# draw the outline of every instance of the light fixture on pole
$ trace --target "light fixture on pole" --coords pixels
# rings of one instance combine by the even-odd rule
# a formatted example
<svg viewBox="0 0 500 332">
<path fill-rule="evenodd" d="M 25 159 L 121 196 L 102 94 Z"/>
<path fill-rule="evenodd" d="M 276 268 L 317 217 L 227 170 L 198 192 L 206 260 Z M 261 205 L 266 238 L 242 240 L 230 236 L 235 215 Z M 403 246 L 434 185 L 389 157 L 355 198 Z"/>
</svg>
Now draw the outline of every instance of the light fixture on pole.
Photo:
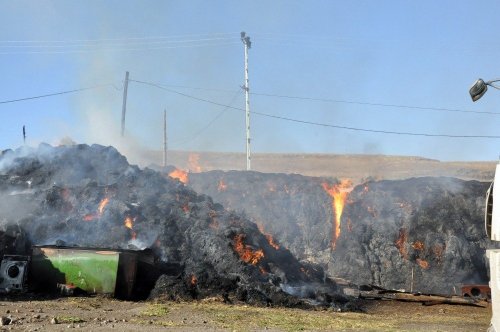
<svg viewBox="0 0 500 332">
<path fill-rule="evenodd" d="M 492 83 L 500 81 L 500 79 L 488 81 L 485 82 L 483 79 L 478 79 L 472 86 L 469 91 L 469 93 L 473 101 L 474 102 L 478 100 L 486 93 L 488 86 L 490 86 L 496 89 L 500 89 L 500 87 L 493 85 Z"/>
</svg>

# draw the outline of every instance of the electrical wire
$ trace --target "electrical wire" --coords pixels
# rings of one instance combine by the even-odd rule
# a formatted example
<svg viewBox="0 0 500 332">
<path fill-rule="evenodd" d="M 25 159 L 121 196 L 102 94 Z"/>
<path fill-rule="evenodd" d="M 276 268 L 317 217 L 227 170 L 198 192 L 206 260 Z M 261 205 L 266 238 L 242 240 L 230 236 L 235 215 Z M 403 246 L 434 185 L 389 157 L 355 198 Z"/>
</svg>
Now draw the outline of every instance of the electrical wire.
<svg viewBox="0 0 500 332">
<path fill-rule="evenodd" d="M 172 144 L 176 144 L 181 146 L 194 140 L 195 139 L 202 133 L 212 125 L 217 120 L 228 111 L 229 107 L 227 106 L 232 106 L 241 92 L 237 90 L 231 99 L 228 105 L 217 114 L 212 120 L 199 130 L 193 135 L 191 137 L 184 139 L 171 142 Z"/>
<path fill-rule="evenodd" d="M 457 109 L 433 107 L 417 106 L 399 104 L 379 103 L 345 100 L 299 96 L 254 92 L 250 92 L 250 95 L 288 99 L 292 99 L 333 103 L 343 103 L 348 104 L 372 106 L 397 108 L 444 112 L 468 113 L 471 114 L 483 114 L 499 116 L 500 112 L 482 111 L 474 111 Z M 233 92 L 233 90 L 213 88 L 194 87 L 182 85 L 160 84 L 164 87 L 168 87 L 188 89 L 210 91 L 229 92 Z"/>
<path fill-rule="evenodd" d="M 286 121 L 311 125 L 323 127 L 332 128 L 355 131 L 385 134 L 411 136 L 436 137 L 451 138 L 471 138 L 494 139 L 500 139 L 500 136 L 488 135 L 461 135 L 439 134 L 425 133 L 392 131 L 362 128 L 355 127 L 334 125 L 330 124 L 297 119 L 260 112 L 251 111 L 250 113 L 261 116 Z M 194 96 L 170 89 L 155 83 L 129 79 L 129 81 L 151 86 L 176 94 L 192 99 L 224 107 L 231 109 L 245 112 L 245 109 L 231 106 Z"/>
<path fill-rule="evenodd" d="M 12 51 L 0 52 L 0 55 L 19 54 L 59 54 L 82 53 L 87 53 L 107 51 L 149 51 L 169 49 L 189 48 L 202 47 L 212 47 L 225 46 L 238 44 L 240 43 L 234 42 L 226 43 L 217 43 L 211 44 L 209 43 L 185 45 L 165 46 L 144 47 L 138 48 L 130 47 L 132 48 L 105 48 L 83 49 L 67 50 L 53 51 L 49 50 L 31 51 Z"/>
<path fill-rule="evenodd" d="M 84 39 L 62 40 L 0 40 L 0 43 L 61 43 L 100 42 L 114 41 L 139 40 L 144 40 L 167 39 L 173 39 L 187 37 L 207 37 L 211 36 L 234 35 L 239 35 L 239 32 L 229 32 L 225 33 L 219 32 L 214 33 L 206 34 L 186 34 L 182 35 L 160 36 L 136 37 L 108 38 L 100 39 Z"/>
<path fill-rule="evenodd" d="M 321 98 L 308 97 L 294 96 L 274 94 L 264 93 L 249 93 L 254 95 L 270 97 L 274 97 L 291 99 L 308 100 L 336 103 L 341 103 L 361 105 L 376 106 L 396 108 L 401 108 L 423 110 L 428 110 L 446 112 L 453 112 L 466 113 L 481 114 L 500 115 L 500 112 L 480 111 L 472 111 L 456 109 L 430 107 L 416 106 L 396 104 L 375 103 L 369 102 L 352 101 L 346 100 L 340 100 Z"/>
<path fill-rule="evenodd" d="M 66 94 L 84 91 L 94 89 L 111 86 L 112 87 L 114 86 L 111 84 L 103 84 L 101 85 L 97 85 L 89 87 L 82 88 L 71 90 L 57 92 L 48 94 L 29 97 L 0 101 L 0 104 L 4 104 L 17 102 L 30 100 L 48 97 Z"/>
<path fill-rule="evenodd" d="M 57 45 L 37 45 L 33 44 L 27 45 L 1 45 L 0 41 L 0 48 L 51 48 L 92 47 L 110 46 L 121 47 L 149 45 L 175 44 L 188 43 L 194 43 L 215 41 L 219 41 L 240 40 L 240 37 L 225 37 L 223 38 L 207 38 L 199 39 L 177 40 L 161 40 L 145 41 L 141 41 L 114 43 L 81 44 Z"/>
</svg>

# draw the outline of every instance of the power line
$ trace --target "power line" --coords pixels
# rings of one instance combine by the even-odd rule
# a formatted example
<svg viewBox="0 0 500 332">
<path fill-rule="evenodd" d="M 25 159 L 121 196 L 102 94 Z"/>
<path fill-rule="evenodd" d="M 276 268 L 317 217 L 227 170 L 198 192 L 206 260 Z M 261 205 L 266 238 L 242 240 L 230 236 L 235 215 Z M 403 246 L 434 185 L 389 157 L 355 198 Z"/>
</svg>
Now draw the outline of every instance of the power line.
<svg viewBox="0 0 500 332">
<path fill-rule="evenodd" d="M 430 111 L 464 113 L 475 114 L 500 115 L 500 112 L 482 111 L 474 111 L 457 109 L 434 107 L 417 106 L 400 104 L 378 103 L 358 101 L 324 98 L 301 96 L 296 96 L 277 94 L 258 92 L 250 92 L 251 95 L 269 97 L 288 99 L 292 99 L 314 101 L 333 103 L 340 103 L 360 105 L 383 107 L 410 109 Z M 225 92 L 232 92 L 234 90 L 213 88 L 195 87 L 182 85 L 162 84 L 163 87 L 168 87 L 188 89 L 208 91 Z"/>
<path fill-rule="evenodd" d="M 226 112 L 229 108 L 229 106 L 232 106 L 238 96 L 240 92 L 241 91 L 236 91 L 228 105 L 217 114 L 212 120 L 190 137 L 185 139 L 172 142 L 172 144 L 184 145 L 185 144 L 195 139 L 202 133 L 207 129 Z"/>
<path fill-rule="evenodd" d="M 369 102 L 352 101 L 346 100 L 341 100 L 321 98 L 294 96 L 274 94 L 264 93 L 255 93 L 255 92 L 251 94 L 262 96 L 271 97 L 285 98 L 290 99 L 309 100 L 325 102 L 338 103 L 354 104 L 361 105 L 376 106 L 396 108 L 402 108 L 424 110 L 428 110 L 446 112 L 453 112 L 466 113 L 481 114 L 500 115 L 500 112 L 478 111 L 472 111 L 456 109 L 429 107 L 416 106 L 396 104 L 375 103 Z"/>
<path fill-rule="evenodd" d="M 66 48 L 89 47 L 111 46 L 120 47 L 136 46 L 147 45 L 178 44 L 195 43 L 217 41 L 221 41 L 240 40 L 236 37 L 220 37 L 218 38 L 206 38 L 198 39 L 176 40 L 155 40 L 124 42 L 116 43 L 110 42 L 104 43 L 98 42 L 100 43 L 88 44 L 89 43 L 84 44 L 80 43 L 78 44 L 74 44 L 61 45 L 59 44 L 53 45 L 34 44 L 22 45 L 17 44 L 13 45 L 1 45 L 0 41 L 0 48 Z"/>
<path fill-rule="evenodd" d="M 145 40 L 168 39 L 175 39 L 187 37 L 202 37 L 211 36 L 234 35 L 238 35 L 240 32 L 229 32 L 225 33 L 219 32 L 214 33 L 206 34 L 186 34 L 182 35 L 160 36 L 155 36 L 133 37 L 112 38 L 92 39 L 84 39 L 62 40 L 0 40 L 0 43 L 63 43 L 86 42 L 100 42 L 115 41 L 138 40 Z"/>
<path fill-rule="evenodd" d="M 0 101 L 0 104 L 4 104 L 17 102 L 30 100 L 48 97 L 66 94 L 84 91 L 94 89 L 110 86 L 114 86 L 111 84 L 104 84 L 100 85 L 97 85 L 89 87 L 71 90 L 57 92 L 48 94 L 35 96 L 16 99 Z"/>
<path fill-rule="evenodd" d="M 168 46 L 162 46 L 144 47 L 136 48 L 138 47 L 122 48 L 103 48 L 85 49 L 63 50 L 50 50 L 28 51 L 12 51 L 0 52 L 0 55 L 19 54 L 58 54 L 81 53 L 87 53 L 107 51 L 149 51 L 169 49 L 189 48 L 202 47 L 208 47 L 225 46 L 238 44 L 238 42 L 229 42 L 225 43 L 208 43 L 196 44 Z"/>
<path fill-rule="evenodd" d="M 287 121 L 330 128 L 342 129 L 346 130 L 366 132 L 395 135 L 414 136 L 433 137 L 456 138 L 477 138 L 500 139 L 500 136 L 488 135 L 460 135 L 438 134 L 427 133 L 405 132 L 392 131 L 362 128 L 346 126 L 342 126 L 323 123 L 309 121 L 274 115 L 265 113 L 252 111 L 251 113 L 257 115 Z M 130 81 L 151 86 L 173 93 L 192 99 L 236 110 L 245 112 L 245 109 L 223 104 L 202 98 L 190 95 L 177 91 L 169 89 L 161 85 L 154 83 L 131 79 Z"/>
</svg>

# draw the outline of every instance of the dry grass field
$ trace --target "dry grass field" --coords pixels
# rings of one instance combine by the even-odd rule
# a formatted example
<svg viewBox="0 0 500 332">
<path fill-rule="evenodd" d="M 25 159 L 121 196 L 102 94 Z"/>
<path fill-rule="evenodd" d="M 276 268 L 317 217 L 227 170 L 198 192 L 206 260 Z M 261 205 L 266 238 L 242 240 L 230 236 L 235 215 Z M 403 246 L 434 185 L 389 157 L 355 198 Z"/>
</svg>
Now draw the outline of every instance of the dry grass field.
<svg viewBox="0 0 500 332">
<path fill-rule="evenodd" d="M 348 178 L 357 183 L 367 179 L 398 179 L 427 176 L 439 176 L 454 177 L 469 180 L 492 181 L 496 163 L 495 161 L 487 162 L 445 162 L 417 157 L 374 155 L 344 155 L 322 154 L 253 154 L 252 159 L 252 170 L 268 173 L 292 173 L 310 176 Z M 168 155 L 168 164 L 193 172 L 216 170 L 243 170 L 245 166 L 245 155 L 240 153 L 190 152 L 172 151 Z M 140 166 L 146 166 L 152 164 L 162 165 L 162 153 L 158 151 L 149 151 L 142 154 L 138 159 L 131 158 L 131 163 L 140 160 Z"/>
</svg>

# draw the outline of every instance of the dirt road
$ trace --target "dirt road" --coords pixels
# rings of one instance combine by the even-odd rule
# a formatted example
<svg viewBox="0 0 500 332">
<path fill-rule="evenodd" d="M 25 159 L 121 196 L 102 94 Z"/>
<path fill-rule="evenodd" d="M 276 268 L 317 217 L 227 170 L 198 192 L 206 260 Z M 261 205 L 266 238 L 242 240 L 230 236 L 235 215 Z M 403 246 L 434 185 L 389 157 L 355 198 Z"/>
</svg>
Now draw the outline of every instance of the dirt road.
<svg viewBox="0 0 500 332">
<path fill-rule="evenodd" d="M 345 313 L 328 310 L 306 310 L 279 308 L 264 308 L 241 305 L 226 305 L 216 299 L 187 303 L 174 303 L 128 302 L 99 297 L 87 298 L 79 297 L 41 300 L 19 299 L 1 299 L 0 304 L 1 322 L 8 325 L 1 326 L 2 330 L 31 331 L 65 331 L 72 329 L 90 331 L 156 331 L 168 329 L 179 331 L 207 330 L 246 331 L 266 330 L 277 331 L 321 330 L 340 331 L 485 331 L 489 324 L 491 308 L 446 305 L 424 306 L 419 304 L 387 301 L 373 301 L 366 304 L 366 313 Z"/>
</svg>

